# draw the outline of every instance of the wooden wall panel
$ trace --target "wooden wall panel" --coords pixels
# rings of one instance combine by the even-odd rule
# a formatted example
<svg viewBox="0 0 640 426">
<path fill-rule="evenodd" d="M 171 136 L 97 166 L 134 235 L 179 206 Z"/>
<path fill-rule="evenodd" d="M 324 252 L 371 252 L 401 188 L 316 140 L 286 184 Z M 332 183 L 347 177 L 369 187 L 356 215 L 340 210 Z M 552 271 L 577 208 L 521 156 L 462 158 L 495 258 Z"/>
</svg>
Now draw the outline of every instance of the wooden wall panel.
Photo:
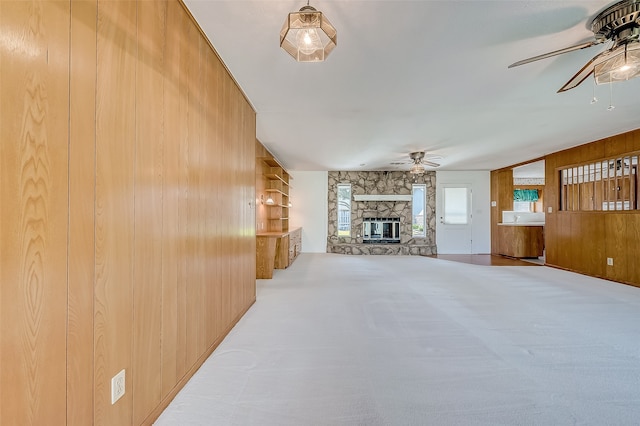
<svg viewBox="0 0 640 426">
<path fill-rule="evenodd" d="M 185 257 L 180 244 L 184 233 L 181 227 L 180 215 L 185 185 L 181 184 L 181 142 L 184 137 L 186 126 L 186 114 L 180 114 L 181 82 L 180 78 L 181 60 L 181 50 L 185 42 L 180 36 L 182 28 L 187 18 L 181 6 L 175 2 L 169 2 L 167 6 L 164 60 L 164 91 L 163 102 L 164 106 L 163 159 L 163 190 L 162 275 L 162 301 L 161 354 L 162 358 L 161 377 L 161 393 L 163 398 L 167 396 L 184 373 L 184 356 L 178 357 L 185 351 L 184 342 L 184 316 L 186 312 L 184 304 L 184 280 L 180 279 L 180 272 Z M 178 358 L 182 360 L 179 367 Z"/>
<path fill-rule="evenodd" d="M 70 102 L 69 163 L 69 260 L 69 280 L 67 366 L 67 425 L 85 426 L 93 423 L 93 388 L 94 292 L 95 202 L 95 124 L 96 60 L 96 1 L 74 0 L 71 4 Z"/>
<path fill-rule="evenodd" d="M 624 213 L 609 213 L 604 215 L 605 237 L 605 258 L 612 258 L 614 262 L 613 266 L 606 266 L 606 278 L 618 281 L 624 281 L 628 277 L 627 268 L 629 261 L 629 251 L 633 252 L 633 257 L 632 264 L 636 262 L 635 250 L 631 249 L 634 245 L 628 244 L 630 239 L 627 233 L 626 221 L 629 215 Z M 608 236 L 616 236 L 612 238 L 608 238 Z"/>
<path fill-rule="evenodd" d="M 202 152 L 200 158 L 203 175 L 202 186 L 202 198 L 203 228 L 200 235 L 204 237 L 202 241 L 202 254 L 203 277 L 201 288 L 202 294 L 200 299 L 204 326 L 203 335 L 204 343 L 202 349 L 203 353 L 216 339 L 216 313 L 219 309 L 220 299 L 215 295 L 219 284 L 216 274 L 220 260 L 217 255 L 219 236 L 217 235 L 220 219 L 225 220 L 225 215 L 216 215 L 216 211 L 222 202 L 218 195 L 220 172 L 217 168 L 219 163 L 215 158 L 220 156 L 221 147 L 216 135 L 216 129 L 219 125 L 219 114 L 217 102 L 217 94 L 220 89 L 216 76 L 216 56 L 206 43 L 202 43 L 200 48 L 202 80 L 203 84 L 201 89 L 203 118 L 200 123 L 201 143 Z"/>
<path fill-rule="evenodd" d="M 572 234 L 581 236 L 577 244 L 581 247 L 581 256 L 575 256 L 578 262 L 572 267 L 576 269 L 584 267 L 586 273 L 593 276 L 600 277 L 605 277 L 605 272 L 606 264 L 602 261 L 605 257 L 605 245 L 601 243 L 605 238 L 605 224 L 604 219 L 606 214 L 602 213 L 598 214 L 575 214 L 574 223 L 581 227 L 580 229 L 572 228 Z"/>
<path fill-rule="evenodd" d="M 187 119 L 186 160 L 187 171 L 186 226 L 185 242 L 187 251 L 186 256 L 186 295 L 188 308 L 186 322 L 186 346 L 187 350 L 186 365 L 190 366 L 194 364 L 203 350 L 203 346 L 199 337 L 199 328 L 203 326 L 200 322 L 201 305 L 200 290 L 198 283 L 201 278 L 198 273 L 200 261 L 198 247 L 198 237 L 200 230 L 198 213 L 199 191 L 199 137 L 201 108 L 199 94 L 202 87 L 200 76 L 200 46 L 202 42 L 199 37 L 195 36 L 186 53 L 185 61 L 187 65 L 188 103 Z"/>
<path fill-rule="evenodd" d="M 161 401 L 161 362 L 162 290 L 162 244 L 157 244 L 163 238 L 163 185 L 164 177 L 163 164 L 164 128 L 164 49 L 167 6 L 166 2 L 153 2 L 143 1 L 138 3 L 137 18 L 137 42 L 136 103 L 135 206 L 133 305 L 133 352 L 132 359 L 133 424 L 140 424 Z"/>
<path fill-rule="evenodd" d="M 195 357 L 195 347 L 190 340 L 189 332 L 192 304 L 189 298 L 190 291 L 191 271 L 190 260 L 193 255 L 191 251 L 191 227 L 189 222 L 190 172 L 189 161 L 190 143 L 192 128 L 189 123 L 194 111 L 191 105 L 197 103 L 195 97 L 198 90 L 196 86 L 196 77 L 199 70 L 198 55 L 200 34 L 182 7 L 180 14 L 185 17 L 179 21 L 179 26 L 181 45 L 179 92 L 180 157 L 179 165 L 180 169 L 178 186 L 180 190 L 179 223 L 178 227 L 179 231 L 178 239 L 179 243 L 178 296 L 178 336 L 177 359 L 178 377 L 183 377 L 193 364 Z"/>
<path fill-rule="evenodd" d="M 0 49 L 0 185 L 0 258 L 2 262 L 0 269 L 0 391 L 1 398 L 0 425 L 42 424 L 64 424 L 66 420 L 66 361 L 68 197 L 69 45 L 70 10 L 68 2 L 2 2 L 0 6 L 0 23 L 4 47 Z"/>
<path fill-rule="evenodd" d="M 509 243 L 500 237 L 503 233 L 499 231 L 497 223 L 502 222 L 502 211 L 513 210 L 513 173 L 512 169 L 501 169 L 491 173 L 491 201 L 496 201 L 496 206 L 491 208 L 491 228 L 492 254 L 496 255 L 505 251 L 502 246 Z"/>
<path fill-rule="evenodd" d="M 223 157 L 230 159 L 224 166 L 224 179 L 221 181 L 226 183 L 223 193 L 231 202 L 232 215 L 228 219 L 221 229 L 220 235 L 221 241 L 226 249 L 224 256 L 228 261 L 223 263 L 219 271 L 219 289 L 218 296 L 220 301 L 217 318 L 218 329 L 216 334 L 221 335 L 225 328 L 224 324 L 228 324 L 231 320 L 230 291 L 231 269 L 237 260 L 233 236 L 235 223 L 238 217 L 238 202 L 234 199 L 238 191 L 233 189 L 237 171 L 233 169 L 236 144 L 222 143 L 222 149 Z M 222 137 L 223 141 L 239 140 L 238 122 L 241 118 L 238 111 L 238 104 L 239 100 L 234 90 L 236 86 L 230 81 L 225 81 L 221 84 L 223 103 L 227 106 L 222 111 L 223 132 Z"/>
<path fill-rule="evenodd" d="M 132 424 L 132 417 L 132 350 L 134 229 L 134 168 L 136 129 L 136 107 L 135 103 L 137 50 L 136 35 L 136 1 L 98 1 L 97 44 L 96 139 L 97 160 L 96 165 L 96 231 L 95 358 L 95 400 L 94 424 Z M 111 405 L 110 390 L 111 378 L 124 368 L 128 377 L 126 393 L 115 405 Z"/>
<path fill-rule="evenodd" d="M 640 215 L 626 215 L 625 219 L 626 223 L 627 247 L 627 252 L 632 252 L 629 253 L 627 269 L 627 280 L 631 283 L 638 283 L 640 286 L 640 268 L 638 264 L 637 256 L 635 256 L 637 249 L 640 244 Z"/>
<path fill-rule="evenodd" d="M 255 256 L 256 250 L 256 218 L 257 214 L 256 195 L 255 163 L 243 161 L 242 165 L 244 178 L 242 183 L 245 193 L 243 203 L 246 207 L 244 211 L 243 231 L 242 236 L 244 244 L 242 252 L 244 259 L 242 270 L 246 273 L 242 278 L 236 308 L 234 312 L 234 318 L 238 318 L 246 307 L 254 303 L 256 299 L 256 288 L 255 284 L 256 270 Z M 245 103 L 243 116 L 245 133 L 243 139 L 244 151 L 240 158 L 256 158 L 256 145 L 255 141 L 256 127 L 255 114 L 250 104 Z"/>
</svg>

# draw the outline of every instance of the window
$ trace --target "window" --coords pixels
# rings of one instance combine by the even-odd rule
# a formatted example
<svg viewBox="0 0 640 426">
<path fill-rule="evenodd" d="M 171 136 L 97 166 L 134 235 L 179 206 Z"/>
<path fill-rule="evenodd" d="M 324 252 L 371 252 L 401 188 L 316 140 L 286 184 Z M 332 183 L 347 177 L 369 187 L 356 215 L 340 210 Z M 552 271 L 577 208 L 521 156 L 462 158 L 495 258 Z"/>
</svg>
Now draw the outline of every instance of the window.
<svg viewBox="0 0 640 426">
<path fill-rule="evenodd" d="M 517 201 L 512 202 L 514 206 L 513 210 L 517 212 L 531 212 L 533 211 L 531 207 L 532 203 L 531 202 Z"/>
<path fill-rule="evenodd" d="M 514 189 L 514 211 L 525 212 L 529 212 L 534 211 L 532 208 L 533 203 L 537 202 L 539 199 L 539 194 L 537 189 Z"/>
<path fill-rule="evenodd" d="M 425 218 L 426 196 L 425 198 L 426 190 L 426 184 L 414 184 L 412 187 L 412 234 L 415 237 L 426 237 L 425 228 Z"/>
<path fill-rule="evenodd" d="M 342 236 L 347 237 L 351 236 L 351 184 L 337 184 L 338 200 L 338 207 L 337 211 L 338 217 L 338 236 Z"/>
<path fill-rule="evenodd" d="M 449 225 L 464 225 L 468 224 L 468 197 L 467 188 L 463 187 L 445 187 L 443 194 L 443 223 Z"/>
</svg>

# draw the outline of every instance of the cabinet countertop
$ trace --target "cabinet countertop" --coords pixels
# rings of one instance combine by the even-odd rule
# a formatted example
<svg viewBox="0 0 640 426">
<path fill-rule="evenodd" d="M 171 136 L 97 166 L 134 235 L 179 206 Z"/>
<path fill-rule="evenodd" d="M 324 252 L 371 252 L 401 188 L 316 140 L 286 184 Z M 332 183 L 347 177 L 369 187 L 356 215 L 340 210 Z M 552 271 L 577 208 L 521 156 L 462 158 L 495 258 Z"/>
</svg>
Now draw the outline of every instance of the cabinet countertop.
<svg viewBox="0 0 640 426">
<path fill-rule="evenodd" d="M 287 231 L 279 232 L 262 232 L 256 233 L 257 238 L 258 237 L 283 237 L 302 228 L 298 227 L 294 227 Z"/>
<path fill-rule="evenodd" d="M 498 223 L 498 226 L 544 226 L 546 222 L 524 222 L 520 223 L 514 222 L 515 223 L 509 222 L 505 223 Z"/>
</svg>

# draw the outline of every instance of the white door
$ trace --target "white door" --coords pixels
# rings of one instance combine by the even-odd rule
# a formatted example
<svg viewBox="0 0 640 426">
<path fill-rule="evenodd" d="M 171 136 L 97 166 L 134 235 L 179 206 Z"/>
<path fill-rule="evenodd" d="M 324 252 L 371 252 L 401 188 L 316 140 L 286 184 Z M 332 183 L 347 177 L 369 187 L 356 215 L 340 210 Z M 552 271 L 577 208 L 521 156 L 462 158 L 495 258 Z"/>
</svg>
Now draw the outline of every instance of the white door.
<svg viewBox="0 0 640 426">
<path fill-rule="evenodd" d="M 472 254 L 472 215 L 471 196 L 472 192 L 470 184 L 460 184 L 452 183 L 450 184 L 442 184 L 437 192 L 436 207 L 437 216 L 436 229 L 436 236 L 437 252 L 440 254 Z"/>
</svg>

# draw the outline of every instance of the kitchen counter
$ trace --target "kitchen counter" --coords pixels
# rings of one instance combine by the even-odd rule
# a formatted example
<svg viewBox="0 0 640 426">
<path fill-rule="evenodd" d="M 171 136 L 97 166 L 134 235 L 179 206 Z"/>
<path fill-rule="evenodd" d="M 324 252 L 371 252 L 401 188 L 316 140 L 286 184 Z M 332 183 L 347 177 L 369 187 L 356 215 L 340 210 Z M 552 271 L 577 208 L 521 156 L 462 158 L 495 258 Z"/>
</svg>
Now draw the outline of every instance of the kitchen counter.
<svg viewBox="0 0 640 426">
<path fill-rule="evenodd" d="M 546 222 L 505 222 L 503 223 L 498 223 L 498 226 L 544 226 Z"/>
</svg>

